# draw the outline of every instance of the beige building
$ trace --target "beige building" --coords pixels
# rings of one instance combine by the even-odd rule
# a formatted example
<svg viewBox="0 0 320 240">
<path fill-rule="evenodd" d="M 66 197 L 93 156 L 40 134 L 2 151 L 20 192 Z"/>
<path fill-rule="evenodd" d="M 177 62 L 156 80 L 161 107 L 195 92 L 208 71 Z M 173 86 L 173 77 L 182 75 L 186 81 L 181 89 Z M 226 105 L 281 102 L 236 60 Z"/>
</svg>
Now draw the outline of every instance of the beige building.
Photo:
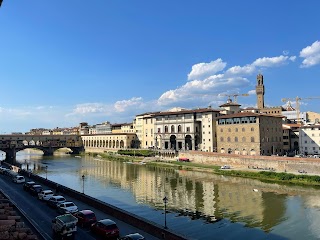
<svg viewBox="0 0 320 240">
<path fill-rule="evenodd" d="M 140 148 L 146 148 L 155 146 L 154 137 L 154 114 L 159 113 L 157 112 L 147 112 L 149 113 L 145 113 L 137 115 L 133 123 L 133 129 L 134 129 L 138 139 Z"/>
<path fill-rule="evenodd" d="M 217 125 L 217 151 L 220 153 L 225 153 L 247 155 L 283 155 L 283 141 L 282 120 L 282 116 L 279 116 L 245 112 L 240 113 L 226 115 L 218 117 Z"/>
<path fill-rule="evenodd" d="M 136 134 L 132 133 L 112 133 L 108 134 L 104 134 L 88 135 L 83 135 L 81 136 L 85 150 L 90 150 L 99 149 L 100 151 L 107 150 L 117 150 L 121 149 L 134 148 L 137 140 Z"/>
<path fill-rule="evenodd" d="M 122 123 L 120 124 L 112 124 L 112 133 L 135 133 L 135 132 L 134 128 L 133 123 Z"/>
<path fill-rule="evenodd" d="M 316 124 L 320 123 L 320 114 L 315 112 L 308 111 L 306 114 L 306 118 L 308 123 L 315 124 Z"/>
</svg>

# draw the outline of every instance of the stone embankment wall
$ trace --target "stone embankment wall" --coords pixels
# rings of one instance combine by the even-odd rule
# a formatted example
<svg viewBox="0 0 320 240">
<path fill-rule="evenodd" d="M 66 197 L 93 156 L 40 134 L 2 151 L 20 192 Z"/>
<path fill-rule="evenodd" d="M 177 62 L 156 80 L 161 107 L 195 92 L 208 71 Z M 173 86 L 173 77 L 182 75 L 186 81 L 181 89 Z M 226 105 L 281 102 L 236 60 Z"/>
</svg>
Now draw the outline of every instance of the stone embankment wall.
<svg viewBox="0 0 320 240">
<path fill-rule="evenodd" d="M 309 174 L 320 175 L 320 159 L 316 158 L 300 158 L 294 157 L 272 156 L 256 156 L 229 154 L 212 153 L 206 152 L 196 151 L 180 152 L 178 157 L 184 157 L 189 158 L 191 162 L 197 163 L 210 164 L 219 166 L 228 165 L 232 166 L 232 168 L 236 170 L 253 169 L 264 170 L 273 169 L 276 171 L 284 172 L 297 173 L 303 170 Z"/>
</svg>

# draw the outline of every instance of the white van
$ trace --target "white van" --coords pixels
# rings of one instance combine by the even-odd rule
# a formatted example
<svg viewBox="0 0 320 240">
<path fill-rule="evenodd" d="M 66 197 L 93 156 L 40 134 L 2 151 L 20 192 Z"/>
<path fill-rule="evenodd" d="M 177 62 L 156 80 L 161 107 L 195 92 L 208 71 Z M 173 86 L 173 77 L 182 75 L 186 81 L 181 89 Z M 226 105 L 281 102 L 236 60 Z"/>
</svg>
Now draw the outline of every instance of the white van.
<svg viewBox="0 0 320 240">
<path fill-rule="evenodd" d="M 13 178 L 13 182 L 18 183 L 25 183 L 25 179 L 24 176 L 18 175 L 14 177 Z"/>
<path fill-rule="evenodd" d="M 225 166 L 221 166 L 221 169 L 228 169 L 232 168 L 228 165 L 223 165 Z"/>
</svg>

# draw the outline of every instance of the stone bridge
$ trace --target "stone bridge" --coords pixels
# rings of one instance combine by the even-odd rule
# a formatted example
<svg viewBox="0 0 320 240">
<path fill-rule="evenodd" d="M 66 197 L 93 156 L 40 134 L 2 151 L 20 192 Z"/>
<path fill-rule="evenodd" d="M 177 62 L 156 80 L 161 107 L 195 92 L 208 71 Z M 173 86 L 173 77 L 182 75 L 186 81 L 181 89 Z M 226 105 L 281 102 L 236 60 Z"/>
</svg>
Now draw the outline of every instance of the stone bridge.
<svg viewBox="0 0 320 240">
<path fill-rule="evenodd" d="M 5 161 L 11 163 L 15 160 L 16 156 L 16 152 L 29 148 L 37 149 L 42 150 L 45 156 L 53 155 L 54 151 L 61 148 L 68 148 L 72 150 L 72 154 L 77 154 L 82 151 L 84 151 L 84 149 L 81 137 L 78 135 L 0 135 L 0 150 L 6 152 L 6 157 Z"/>
</svg>

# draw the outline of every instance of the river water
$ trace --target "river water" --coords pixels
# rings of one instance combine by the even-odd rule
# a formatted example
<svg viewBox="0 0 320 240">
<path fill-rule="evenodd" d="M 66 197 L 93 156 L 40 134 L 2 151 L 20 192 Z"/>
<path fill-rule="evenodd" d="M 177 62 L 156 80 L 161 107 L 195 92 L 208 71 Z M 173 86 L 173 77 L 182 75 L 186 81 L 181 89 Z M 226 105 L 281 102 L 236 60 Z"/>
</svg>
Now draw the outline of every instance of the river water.
<svg viewBox="0 0 320 240">
<path fill-rule="evenodd" d="M 191 239 L 310 239 L 320 239 L 320 189 L 317 188 L 266 183 L 256 180 L 217 175 L 192 171 L 176 170 L 144 165 L 126 163 L 104 160 L 90 156 L 56 155 L 52 157 L 44 157 L 39 153 L 22 151 L 17 154 L 17 161 L 22 164 L 22 168 L 32 169 L 35 173 L 69 187 L 133 213 L 156 223 L 164 225 L 164 208 L 163 197 L 168 197 L 166 220 L 169 228 Z M 86 176 L 83 182 L 82 175 Z"/>
</svg>

